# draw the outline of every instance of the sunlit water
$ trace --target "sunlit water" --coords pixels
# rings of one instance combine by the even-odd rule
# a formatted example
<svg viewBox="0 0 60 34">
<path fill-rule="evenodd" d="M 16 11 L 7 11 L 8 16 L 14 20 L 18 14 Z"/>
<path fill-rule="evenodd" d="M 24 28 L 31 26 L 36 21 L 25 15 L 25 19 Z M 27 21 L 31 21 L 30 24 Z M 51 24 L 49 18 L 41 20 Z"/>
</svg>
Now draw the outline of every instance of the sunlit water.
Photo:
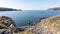
<svg viewBox="0 0 60 34">
<path fill-rule="evenodd" d="M 5 11 L 1 12 L 3 11 L 0 12 L 0 16 L 7 16 L 12 18 L 18 27 L 19 26 L 23 26 L 28 25 L 28 24 L 29 19 L 31 23 L 32 23 L 37 20 L 44 17 L 47 17 L 55 15 L 59 15 L 60 13 L 60 11 L 56 11 L 50 10 L 51 11 L 47 10 L 24 10 L 22 11 Z"/>
</svg>

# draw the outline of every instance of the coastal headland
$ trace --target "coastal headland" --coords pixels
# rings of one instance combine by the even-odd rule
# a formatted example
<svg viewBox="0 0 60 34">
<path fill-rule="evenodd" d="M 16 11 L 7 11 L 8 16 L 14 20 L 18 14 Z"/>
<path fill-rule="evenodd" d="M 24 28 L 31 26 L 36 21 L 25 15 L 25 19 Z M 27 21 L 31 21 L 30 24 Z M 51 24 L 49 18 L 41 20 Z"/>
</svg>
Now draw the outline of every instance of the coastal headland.
<svg viewBox="0 0 60 34">
<path fill-rule="evenodd" d="M 0 11 L 21 11 L 21 9 L 16 9 L 10 8 L 0 7 Z"/>
</svg>

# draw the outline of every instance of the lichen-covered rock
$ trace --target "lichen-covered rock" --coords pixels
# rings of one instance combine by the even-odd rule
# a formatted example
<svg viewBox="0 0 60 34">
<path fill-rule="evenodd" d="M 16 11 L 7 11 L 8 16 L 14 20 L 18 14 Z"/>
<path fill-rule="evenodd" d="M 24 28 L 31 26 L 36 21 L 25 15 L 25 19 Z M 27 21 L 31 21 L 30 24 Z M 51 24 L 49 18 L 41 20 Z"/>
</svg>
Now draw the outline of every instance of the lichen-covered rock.
<svg viewBox="0 0 60 34">
<path fill-rule="evenodd" d="M 14 21 L 9 17 L 4 16 L 0 16 L 0 34 L 2 33 L 7 34 L 12 34 L 14 31 L 14 33 L 18 33 L 19 31 L 19 30 Z"/>
<path fill-rule="evenodd" d="M 12 34 L 11 30 L 10 32 L 9 30 L 10 29 L 0 29 L 0 34 Z"/>
</svg>

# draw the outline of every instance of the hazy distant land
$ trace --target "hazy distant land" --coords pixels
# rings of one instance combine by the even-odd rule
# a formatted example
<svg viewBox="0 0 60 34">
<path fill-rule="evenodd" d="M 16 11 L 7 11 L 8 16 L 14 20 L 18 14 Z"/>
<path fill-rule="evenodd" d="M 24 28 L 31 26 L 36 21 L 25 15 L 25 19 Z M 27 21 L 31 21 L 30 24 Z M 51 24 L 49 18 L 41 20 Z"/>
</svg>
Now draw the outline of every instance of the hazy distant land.
<svg viewBox="0 0 60 34">
<path fill-rule="evenodd" d="M 21 11 L 21 9 L 16 9 L 10 8 L 0 7 L 0 11 Z"/>
<path fill-rule="evenodd" d="M 50 8 L 47 10 L 60 10 L 60 7 L 55 7 L 57 8 Z"/>
</svg>

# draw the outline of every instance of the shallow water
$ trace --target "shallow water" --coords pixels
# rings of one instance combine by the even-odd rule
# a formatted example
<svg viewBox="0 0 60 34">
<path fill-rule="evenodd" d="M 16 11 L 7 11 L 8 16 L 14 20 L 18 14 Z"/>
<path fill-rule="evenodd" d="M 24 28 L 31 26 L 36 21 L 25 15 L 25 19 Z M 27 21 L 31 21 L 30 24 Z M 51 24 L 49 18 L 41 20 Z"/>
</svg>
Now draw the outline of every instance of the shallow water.
<svg viewBox="0 0 60 34">
<path fill-rule="evenodd" d="M 0 12 L 0 16 L 8 16 L 12 18 L 15 22 L 17 26 L 23 26 L 28 25 L 28 24 L 29 19 L 31 23 L 39 19 L 40 18 L 47 17 L 51 16 L 58 15 L 60 14 L 60 11 L 47 10 L 24 10 L 22 11 L 6 11 Z"/>
</svg>

